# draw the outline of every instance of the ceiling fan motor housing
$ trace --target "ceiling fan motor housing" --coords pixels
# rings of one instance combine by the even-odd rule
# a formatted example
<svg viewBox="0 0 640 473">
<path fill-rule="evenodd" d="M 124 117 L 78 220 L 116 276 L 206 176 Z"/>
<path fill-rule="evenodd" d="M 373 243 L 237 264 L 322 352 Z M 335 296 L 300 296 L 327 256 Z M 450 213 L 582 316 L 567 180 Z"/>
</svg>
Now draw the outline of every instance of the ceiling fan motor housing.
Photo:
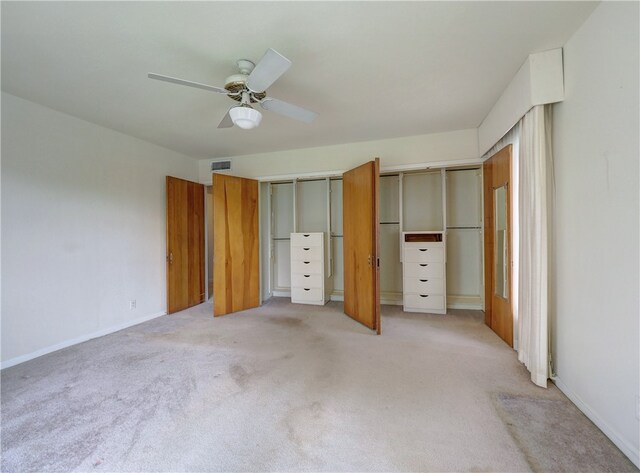
<svg viewBox="0 0 640 473">
<path fill-rule="evenodd" d="M 246 84 L 249 74 L 253 71 L 255 64 L 251 61 L 245 59 L 237 60 L 237 65 L 240 71 L 239 73 L 230 76 L 226 78 L 224 88 L 235 95 L 228 96 L 236 101 L 241 102 L 243 95 L 238 93 L 247 90 Z M 265 98 L 266 96 L 266 92 L 250 92 L 250 99 L 251 103 L 255 103 Z"/>
</svg>

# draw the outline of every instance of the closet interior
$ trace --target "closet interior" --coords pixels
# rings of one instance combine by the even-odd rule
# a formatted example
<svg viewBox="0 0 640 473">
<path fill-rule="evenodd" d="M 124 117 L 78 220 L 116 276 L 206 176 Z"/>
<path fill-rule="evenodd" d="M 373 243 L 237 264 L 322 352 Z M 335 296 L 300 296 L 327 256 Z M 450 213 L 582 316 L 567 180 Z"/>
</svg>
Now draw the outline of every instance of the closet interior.
<svg viewBox="0 0 640 473">
<path fill-rule="evenodd" d="M 380 287 L 382 304 L 403 305 L 403 232 L 441 232 L 446 253 L 445 262 L 446 286 L 445 303 L 447 308 L 483 309 L 482 212 L 482 168 L 473 168 L 430 169 L 421 171 L 388 173 L 380 175 Z M 272 296 L 291 297 L 291 233 L 323 233 L 324 289 L 331 300 L 343 300 L 342 181 L 340 176 L 267 182 L 261 182 L 262 298 L 266 299 Z"/>
</svg>

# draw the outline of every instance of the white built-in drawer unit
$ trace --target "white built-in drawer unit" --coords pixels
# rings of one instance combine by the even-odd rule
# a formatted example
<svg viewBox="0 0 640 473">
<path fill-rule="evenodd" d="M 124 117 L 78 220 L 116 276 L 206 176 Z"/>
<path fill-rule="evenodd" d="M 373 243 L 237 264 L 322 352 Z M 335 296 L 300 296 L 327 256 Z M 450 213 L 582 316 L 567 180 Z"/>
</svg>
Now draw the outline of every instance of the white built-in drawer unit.
<svg viewBox="0 0 640 473">
<path fill-rule="evenodd" d="M 445 232 L 422 231 L 403 232 L 403 255 L 403 302 L 404 310 L 410 312 L 421 312 L 446 314 L 446 289 Z"/>
<path fill-rule="evenodd" d="M 325 291 L 324 233 L 292 233 L 290 237 L 291 245 L 291 301 L 295 303 L 323 305 L 328 301 Z"/>
</svg>

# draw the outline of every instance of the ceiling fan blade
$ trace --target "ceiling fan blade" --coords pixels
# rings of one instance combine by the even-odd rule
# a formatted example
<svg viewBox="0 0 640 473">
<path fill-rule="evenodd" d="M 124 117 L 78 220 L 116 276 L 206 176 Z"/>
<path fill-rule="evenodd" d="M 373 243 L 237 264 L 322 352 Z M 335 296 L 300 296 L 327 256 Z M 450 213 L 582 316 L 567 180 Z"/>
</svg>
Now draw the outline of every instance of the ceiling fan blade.
<svg viewBox="0 0 640 473">
<path fill-rule="evenodd" d="M 286 116 L 290 118 L 308 123 L 312 123 L 317 118 L 318 114 L 297 106 L 280 100 L 267 97 L 261 101 L 261 106 L 265 109 Z"/>
<path fill-rule="evenodd" d="M 149 78 L 191 87 L 199 88 L 205 90 L 212 91 L 218 93 L 229 95 L 230 93 L 225 89 L 212 86 L 200 83 L 185 80 L 171 77 L 153 73 L 148 73 Z"/>
<path fill-rule="evenodd" d="M 250 74 L 246 84 L 251 91 L 258 92 L 263 92 L 277 80 L 292 65 L 291 61 L 276 51 L 269 48 Z"/>
<path fill-rule="evenodd" d="M 232 120 L 230 115 L 229 110 L 223 118 L 219 124 L 217 128 L 219 129 L 222 128 L 228 128 L 233 127 L 234 124 Z"/>
</svg>

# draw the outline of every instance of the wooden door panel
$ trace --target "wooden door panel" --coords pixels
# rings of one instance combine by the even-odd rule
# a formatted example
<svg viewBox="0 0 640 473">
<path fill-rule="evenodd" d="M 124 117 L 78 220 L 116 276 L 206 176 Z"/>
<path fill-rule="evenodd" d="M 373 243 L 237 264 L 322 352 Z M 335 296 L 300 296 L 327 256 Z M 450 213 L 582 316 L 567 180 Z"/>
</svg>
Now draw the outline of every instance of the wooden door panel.
<svg viewBox="0 0 640 473">
<path fill-rule="evenodd" d="M 258 187 L 258 182 L 254 180 L 213 173 L 213 204 L 214 260 L 213 279 L 214 317 L 259 306 L 260 277 L 259 266 Z"/>
<path fill-rule="evenodd" d="M 379 259 L 379 159 L 374 160 L 349 171 L 343 175 L 343 227 L 344 281 L 344 313 L 380 334 L 381 331 L 380 318 Z"/>
<path fill-rule="evenodd" d="M 513 317 L 512 302 L 513 298 L 512 283 L 512 233 L 511 229 L 512 221 L 511 212 L 512 191 L 511 178 L 511 164 L 512 146 L 509 145 L 499 151 L 486 161 L 483 167 L 484 181 L 484 198 L 485 220 L 484 230 L 485 246 L 485 321 L 508 345 L 513 346 Z M 495 191 L 505 185 L 506 190 L 506 233 L 507 247 L 506 264 L 508 275 L 508 287 L 506 297 L 499 295 L 496 289 L 496 273 L 495 268 L 497 255 L 495 251 L 496 237 L 495 231 L 496 223 L 496 206 Z"/>
<path fill-rule="evenodd" d="M 203 302 L 204 298 L 204 215 L 203 209 L 204 186 L 200 184 L 173 177 L 166 176 L 167 199 L 167 313 L 173 313 Z"/>
<path fill-rule="evenodd" d="M 191 210 L 188 214 L 188 224 L 189 226 L 188 237 L 189 283 L 189 305 L 192 306 L 203 302 L 205 298 L 204 264 L 205 258 L 204 225 L 204 186 L 193 182 L 189 182 L 188 191 L 188 199 Z"/>
</svg>

